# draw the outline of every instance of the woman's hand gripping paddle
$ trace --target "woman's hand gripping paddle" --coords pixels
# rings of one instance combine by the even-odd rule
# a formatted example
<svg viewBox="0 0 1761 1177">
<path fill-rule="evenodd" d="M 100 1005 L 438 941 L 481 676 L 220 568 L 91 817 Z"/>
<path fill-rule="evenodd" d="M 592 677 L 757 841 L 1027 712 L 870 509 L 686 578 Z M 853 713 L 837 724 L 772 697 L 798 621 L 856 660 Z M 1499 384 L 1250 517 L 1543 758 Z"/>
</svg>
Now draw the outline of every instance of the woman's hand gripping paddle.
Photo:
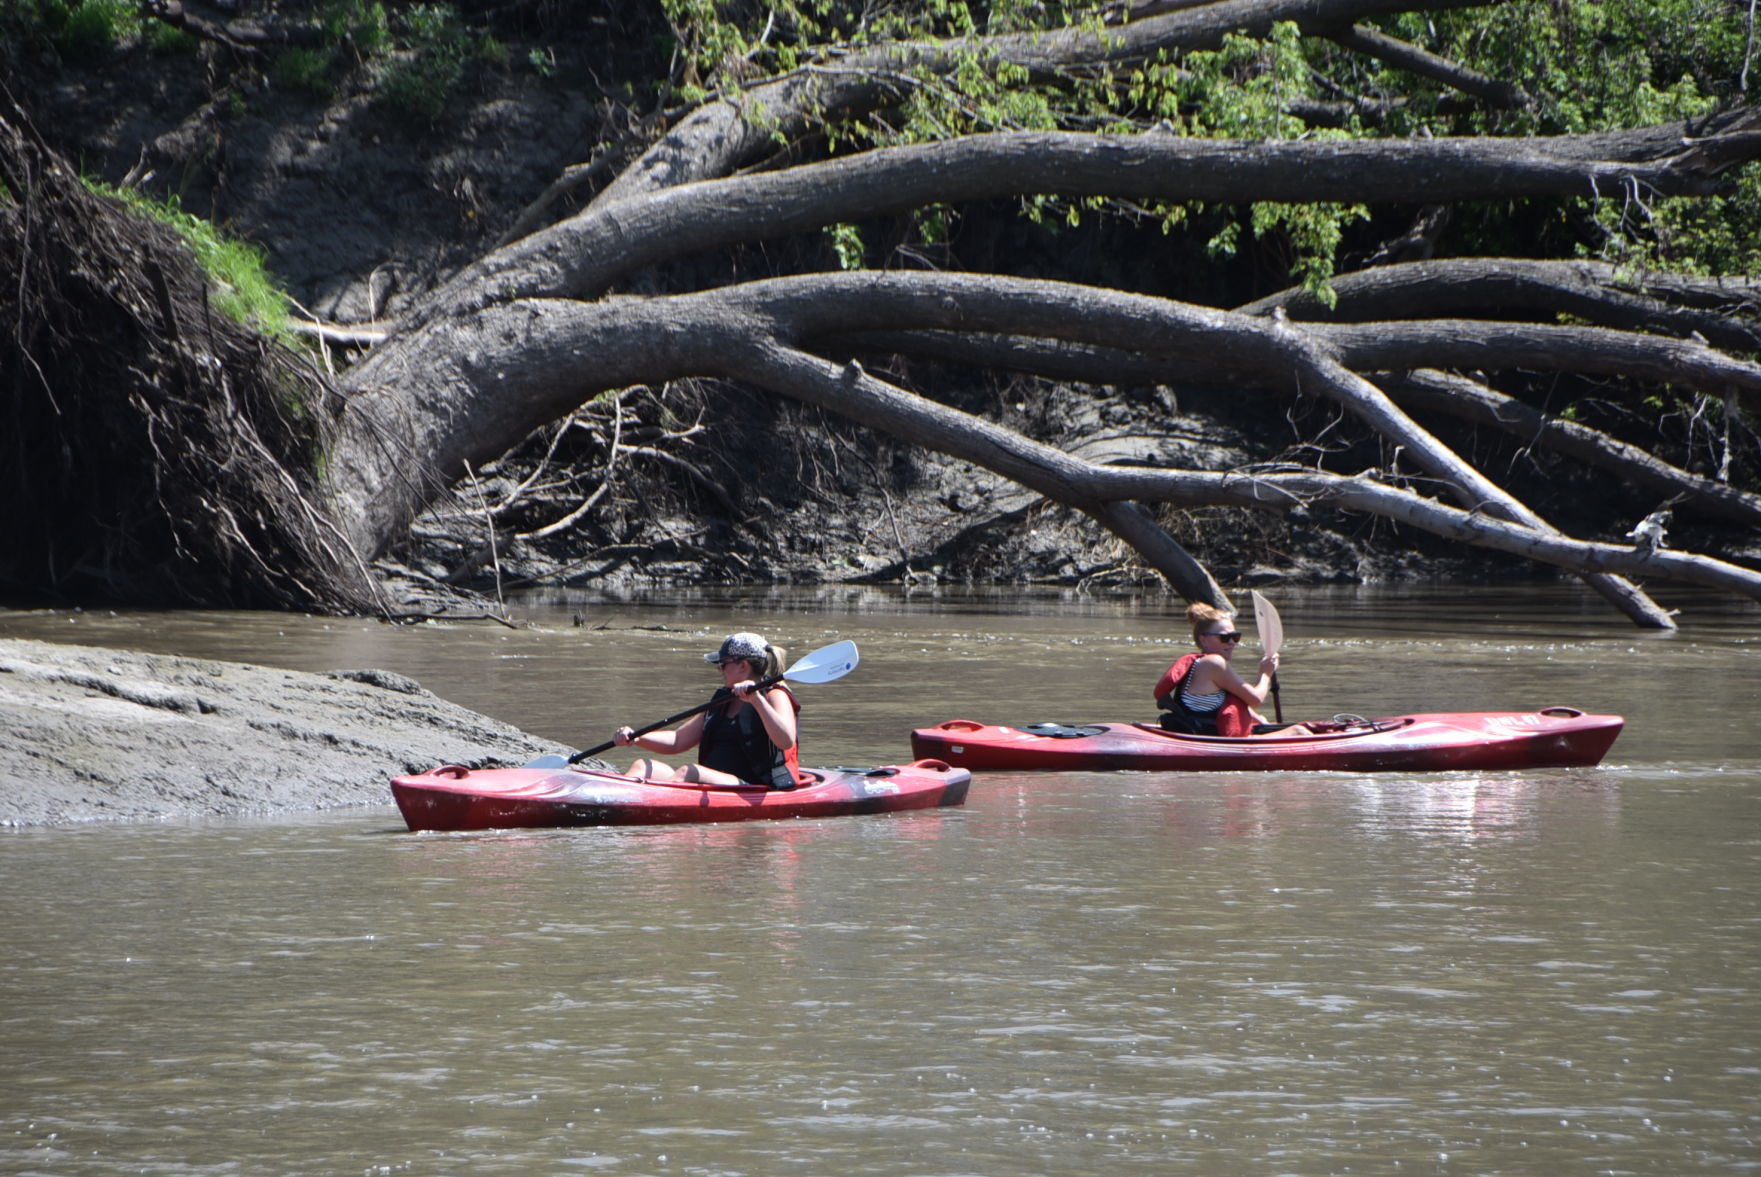
<svg viewBox="0 0 1761 1177">
<path fill-rule="evenodd" d="M 1281 620 L 1275 608 L 1269 600 L 1256 590 L 1251 595 L 1257 630 L 1264 654 L 1271 655 L 1279 652 L 1283 639 L 1283 630 Z M 1277 674 L 1273 673 L 1270 686 L 1274 706 L 1276 722 L 1282 723 L 1281 703 Z"/>
<path fill-rule="evenodd" d="M 859 662 L 859 653 L 854 641 L 844 640 L 811 652 L 795 662 L 780 675 L 760 681 L 756 689 L 766 689 L 784 681 L 806 684 L 819 684 L 834 681 L 854 670 Z M 578 763 L 616 746 L 614 741 L 609 741 L 564 758 L 560 754 L 540 757 L 525 764 L 529 768 L 559 768 Z M 637 737 L 684 720 L 710 709 L 718 701 L 711 700 L 653 723 L 634 729 L 633 736 Z"/>
</svg>

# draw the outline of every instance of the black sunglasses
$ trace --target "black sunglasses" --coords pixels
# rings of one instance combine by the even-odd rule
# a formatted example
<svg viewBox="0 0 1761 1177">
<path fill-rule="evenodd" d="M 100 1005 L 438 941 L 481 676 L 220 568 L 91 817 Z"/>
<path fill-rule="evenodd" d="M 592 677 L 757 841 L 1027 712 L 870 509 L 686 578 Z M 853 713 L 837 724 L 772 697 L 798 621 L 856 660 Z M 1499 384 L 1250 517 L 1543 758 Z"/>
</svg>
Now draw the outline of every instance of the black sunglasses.
<svg viewBox="0 0 1761 1177">
<path fill-rule="evenodd" d="M 1229 631 L 1231 632 L 1213 633 L 1205 635 L 1213 637 L 1225 643 L 1236 643 L 1240 641 L 1243 635 L 1238 631 Z"/>
</svg>

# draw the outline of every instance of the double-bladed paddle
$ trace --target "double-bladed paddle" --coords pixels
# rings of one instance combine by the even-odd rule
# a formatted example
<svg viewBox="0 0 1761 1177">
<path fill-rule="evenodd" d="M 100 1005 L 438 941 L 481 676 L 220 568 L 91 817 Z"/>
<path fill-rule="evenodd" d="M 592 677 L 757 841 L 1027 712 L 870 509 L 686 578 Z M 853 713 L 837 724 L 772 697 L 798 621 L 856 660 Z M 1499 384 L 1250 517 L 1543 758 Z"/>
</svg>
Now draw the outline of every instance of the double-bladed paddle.
<svg viewBox="0 0 1761 1177">
<path fill-rule="evenodd" d="M 1268 655 L 1279 653 L 1283 638 L 1283 630 L 1281 620 L 1275 608 L 1269 600 L 1256 590 L 1250 590 L 1257 630 L 1264 653 Z M 1273 673 L 1270 688 L 1274 704 L 1276 722 L 1282 723 L 1281 703 L 1277 674 Z"/>
<path fill-rule="evenodd" d="M 819 684 L 833 681 L 846 675 L 858 665 L 859 653 L 854 641 L 844 640 L 811 652 L 795 662 L 781 674 L 758 682 L 757 689 L 766 689 L 784 681 L 806 684 Z M 615 741 L 609 741 L 566 757 L 557 754 L 540 757 L 527 763 L 527 768 L 559 768 L 574 764 L 617 746 Z M 633 730 L 632 738 L 669 726 L 708 710 L 721 701 L 713 699 L 676 714 Z"/>
</svg>

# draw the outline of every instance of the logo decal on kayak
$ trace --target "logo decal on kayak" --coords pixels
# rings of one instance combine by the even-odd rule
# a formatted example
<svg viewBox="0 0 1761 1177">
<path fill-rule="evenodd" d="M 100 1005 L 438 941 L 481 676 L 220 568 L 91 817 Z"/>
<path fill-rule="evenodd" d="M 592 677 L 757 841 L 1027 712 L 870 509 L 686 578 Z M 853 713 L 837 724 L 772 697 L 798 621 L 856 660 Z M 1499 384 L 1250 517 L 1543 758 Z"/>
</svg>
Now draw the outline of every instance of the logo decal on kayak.
<svg viewBox="0 0 1761 1177">
<path fill-rule="evenodd" d="M 880 783 L 864 783 L 864 796 L 893 795 L 899 793 L 899 785 L 890 782 Z"/>
</svg>

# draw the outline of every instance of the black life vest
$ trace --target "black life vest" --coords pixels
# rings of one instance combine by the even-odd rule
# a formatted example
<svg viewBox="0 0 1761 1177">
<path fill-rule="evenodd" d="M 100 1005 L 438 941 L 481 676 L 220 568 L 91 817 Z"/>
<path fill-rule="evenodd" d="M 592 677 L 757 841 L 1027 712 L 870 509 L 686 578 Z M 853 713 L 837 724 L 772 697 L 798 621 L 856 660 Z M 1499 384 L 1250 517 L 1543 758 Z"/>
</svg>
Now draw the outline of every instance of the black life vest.
<svg viewBox="0 0 1761 1177">
<path fill-rule="evenodd" d="M 736 698 L 726 686 L 718 689 L 712 699 L 718 704 L 706 713 L 702 731 L 698 761 L 706 767 L 731 774 L 746 782 L 767 784 L 775 788 L 793 788 L 796 784 L 794 748 L 784 751 L 772 743 L 755 706 L 751 705 L 734 708 L 731 716 L 725 703 Z M 786 688 L 781 688 L 798 713 L 799 704 Z"/>
</svg>

